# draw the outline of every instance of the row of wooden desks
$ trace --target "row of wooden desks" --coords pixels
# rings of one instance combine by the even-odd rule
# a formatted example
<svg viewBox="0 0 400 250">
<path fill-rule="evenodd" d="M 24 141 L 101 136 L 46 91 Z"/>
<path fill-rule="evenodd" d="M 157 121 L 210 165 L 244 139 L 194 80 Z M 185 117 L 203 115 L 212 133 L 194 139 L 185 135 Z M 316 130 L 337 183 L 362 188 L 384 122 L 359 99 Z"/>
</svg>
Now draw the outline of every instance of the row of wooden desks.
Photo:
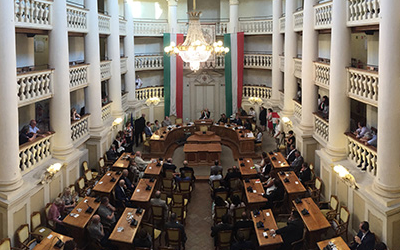
<svg viewBox="0 0 400 250">
<path fill-rule="evenodd" d="M 119 170 L 128 169 L 128 168 L 130 164 L 130 159 L 135 157 L 134 154 L 128 153 L 123 153 L 113 165 L 112 168 L 114 170 Z"/>
<path fill-rule="evenodd" d="M 254 163 L 252 159 L 253 158 L 241 158 L 243 159 L 238 159 L 238 163 L 241 174 L 243 178 L 252 178 L 257 176 L 257 171 L 255 167 L 254 168 Z"/>
<path fill-rule="evenodd" d="M 32 249 L 35 250 L 57 250 L 61 249 L 57 247 L 55 245 L 59 239 L 60 240 L 64 243 L 67 241 L 72 240 L 73 240 L 73 238 L 57 233 L 53 231 L 45 238 Z"/>
<path fill-rule="evenodd" d="M 152 183 L 152 179 L 144 178 L 142 178 L 138 183 L 131 197 L 131 201 L 138 204 L 139 205 L 144 205 L 144 203 L 146 203 L 150 201 L 153 192 L 156 184 L 157 180 L 154 179 Z M 147 188 L 148 190 L 145 189 Z"/>
<path fill-rule="evenodd" d="M 93 190 L 94 192 L 102 194 L 109 194 L 113 191 L 121 176 L 122 175 L 120 171 L 108 171 L 98 182 L 94 187 Z"/>
<path fill-rule="evenodd" d="M 267 209 L 265 210 L 260 210 L 258 215 L 255 215 L 253 211 L 251 213 L 255 231 L 260 248 L 261 249 L 267 249 L 272 250 L 277 249 L 283 242 L 283 238 L 279 235 L 275 235 L 274 237 L 270 231 L 272 229 L 277 230 L 278 228 L 276 223 L 271 209 Z M 260 222 L 262 222 L 264 226 L 263 228 L 258 228 L 256 224 Z M 268 237 L 264 237 L 264 233 L 266 233 Z"/>
<path fill-rule="evenodd" d="M 284 172 L 278 173 L 279 178 L 283 185 L 288 195 L 289 206 L 292 207 L 292 205 L 291 201 L 299 197 L 303 197 L 306 192 L 305 188 L 300 181 L 294 171 L 288 171 Z"/>
<path fill-rule="evenodd" d="M 245 180 L 243 181 L 244 191 L 246 194 L 247 201 L 249 209 L 259 208 L 261 206 L 265 205 L 266 201 L 266 198 L 265 198 L 261 195 L 265 192 L 262 184 L 260 180 L 258 179 L 249 179 L 247 183 Z M 251 187 L 253 191 L 248 191 L 249 186 L 250 187 Z"/>
</svg>

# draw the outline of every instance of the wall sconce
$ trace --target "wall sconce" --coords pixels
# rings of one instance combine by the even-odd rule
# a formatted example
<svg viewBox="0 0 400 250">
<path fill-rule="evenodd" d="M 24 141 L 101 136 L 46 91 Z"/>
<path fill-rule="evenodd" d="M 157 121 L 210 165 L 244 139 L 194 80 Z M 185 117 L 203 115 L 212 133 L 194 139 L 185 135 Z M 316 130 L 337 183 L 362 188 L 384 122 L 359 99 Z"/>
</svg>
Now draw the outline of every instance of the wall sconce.
<svg viewBox="0 0 400 250">
<path fill-rule="evenodd" d="M 248 98 L 248 100 L 251 104 L 255 105 L 253 104 L 261 105 L 263 102 L 261 98 L 257 97 L 252 97 Z"/>
<path fill-rule="evenodd" d="M 147 106 L 151 106 L 152 105 L 157 106 L 160 102 L 160 98 L 156 97 L 152 97 L 148 99 L 147 99 L 145 103 L 146 103 Z"/>
<path fill-rule="evenodd" d="M 333 168 L 334 172 L 336 172 L 340 178 L 350 185 L 352 187 L 356 189 L 358 189 L 358 187 L 354 177 L 346 168 L 341 165 L 335 165 Z"/>
<path fill-rule="evenodd" d="M 282 121 L 285 125 L 285 127 L 286 125 L 288 129 L 293 127 L 292 121 L 287 117 L 282 117 Z"/>
<path fill-rule="evenodd" d="M 46 172 L 42 175 L 42 179 L 41 183 L 43 184 L 47 183 L 53 178 L 56 173 L 60 171 L 60 170 L 63 166 L 63 164 L 59 163 L 55 163 L 51 165 L 46 169 Z"/>
<path fill-rule="evenodd" d="M 115 119 L 112 124 L 113 129 L 115 129 L 117 125 L 121 124 L 123 120 L 121 117 L 119 117 Z"/>
</svg>

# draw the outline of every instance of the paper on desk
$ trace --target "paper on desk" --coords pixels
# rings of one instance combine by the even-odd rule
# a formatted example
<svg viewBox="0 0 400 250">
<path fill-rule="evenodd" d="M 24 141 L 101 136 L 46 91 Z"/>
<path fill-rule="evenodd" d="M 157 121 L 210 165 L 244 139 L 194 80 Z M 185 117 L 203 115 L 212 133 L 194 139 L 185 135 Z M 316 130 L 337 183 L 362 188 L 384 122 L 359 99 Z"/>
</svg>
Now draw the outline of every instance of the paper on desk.
<svg viewBox="0 0 400 250">
<path fill-rule="evenodd" d="M 109 176 L 112 174 L 110 173 L 106 174 Z"/>
<path fill-rule="evenodd" d="M 125 229 L 122 227 L 118 227 L 117 230 L 117 232 L 121 232 Z"/>
<path fill-rule="evenodd" d="M 38 231 L 41 233 L 45 231 L 46 230 L 43 228 Z"/>
<path fill-rule="evenodd" d="M 257 193 L 257 190 L 253 190 L 253 193 Z"/>
<path fill-rule="evenodd" d="M 51 234 L 50 235 L 49 234 L 47 238 L 50 239 L 54 236 Z"/>
<path fill-rule="evenodd" d="M 102 184 L 103 182 L 104 181 L 100 181 L 99 184 Z"/>
<path fill-rule="evenodd" d="M 140 189 L 137 189 L 136 192 L 140 192 Z"/>
<path fill-rule="evenodd" d="M 266 216 L 270 216 L 270 213 L 268 212 L 266 212 Z"/>
<path fill-rule="evenodd" d="M 299 182 L 297 181 L 295 181 L 295 184 L 299 184 Z"/>
<path fill-rule="evenodd" d="M 246 134 L 248 138 L 249 137 L 254 137 L 254 134 L 251 132 Z"/>
</svg>

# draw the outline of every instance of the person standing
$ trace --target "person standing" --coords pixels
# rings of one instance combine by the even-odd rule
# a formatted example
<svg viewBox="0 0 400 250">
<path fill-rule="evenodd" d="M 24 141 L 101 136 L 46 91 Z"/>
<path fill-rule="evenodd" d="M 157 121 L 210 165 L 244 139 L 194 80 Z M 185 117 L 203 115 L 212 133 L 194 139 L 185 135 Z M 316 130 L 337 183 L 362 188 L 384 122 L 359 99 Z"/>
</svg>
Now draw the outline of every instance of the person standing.
<svg viewBox="0 0 400 250">
<path fill-rule="evenodd" d="M 267 114 L 266 109 L 262 106 L 261 105 L 261 110 L 259 116 L 260 124 L 262 128 L 262 131 L 265 131 L 266 130 L 267 118 L 266 119 Z"/>
<path fill-rule="evenodd" d="M 139 145 L 139 138 L 141 143 L 142 141 L 143 143 L 142 133 L 144 130 L 146 122 L 145 118 L 145 114 L 141 114 L 143 115 L 138 119 L 135 120 L 135 124 L 134 128 L 135 132 L 135 137 L 136 147 L 140 146 Z"/>
</svg>

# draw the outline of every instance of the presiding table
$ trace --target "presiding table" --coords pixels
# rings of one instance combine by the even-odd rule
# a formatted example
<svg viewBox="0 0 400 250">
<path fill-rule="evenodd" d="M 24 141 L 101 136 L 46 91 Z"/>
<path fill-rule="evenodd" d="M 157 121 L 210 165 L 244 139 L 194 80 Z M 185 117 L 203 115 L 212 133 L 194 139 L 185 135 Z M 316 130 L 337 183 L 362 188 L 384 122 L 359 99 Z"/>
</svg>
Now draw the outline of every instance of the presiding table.
<svg viewBox="0 0 400 250">
<path fill-rule="evenodd" d="M 96 194 L 98 193 L 103 194 L 107 194 L 109 195 L 111 193 L 118 182 L 122 174 L 121 173 L 121 172 L 112 171 L 108 171 L 98 182 L 94 187 L 93 190 Z M 115 181 L 111 181 L 114 177 Z"/>
<path fill-rule="evenodd" d="M 199 144 L 206 143 L 206 144 L 211 143 L 221 143 L 221 137 L 217 135 L 215 135 L 215 133 L 211 131 L 205 131 L 203 132 L 199 131 L 195 131 L 194 134 L 187 138 L 186 143 L 190 144 L 191 143 Z"/>
<path fill-rule="evenodd" d="M 336 246 L 338 250 L 350 250 L 350 249 L 344 240 L 340 237 L 335 237 L 337 238 L 334 238 L 318 242 L 317 244 L 319 249 L 322 250 L 331 242 Z"/>
<path fill-rule="evenodd" d="M 292 206 L 292 204 L 290 201 L 295 199 L 300 196 L 302 196 L 306 193 L 306 189 L 305 188 L 300 181 L 294 171 L 287 171 L 282 173 L 284 173 L 282 176 L 279 172 L 278 174 L 279 178 L 284 186 L 288 196 L 289 205 Z M 285 182 L 285 179 L 289 180 L 287 181 L 289 182 Z"/>
<path fill-rule="evenodd" d="M 43 238 L 41 242 L 36 245 L 33 249 L 34 250 L 59 250 L 61 249 L 54 246 L 57 242 L 60 239 L 64 244 L 66 241 L 73 240 L 73 238 L 57 233 L 53 231 L 47 237 Z"/>
<path fill-rule="evenodd" d="M 128 169 L 128 168 L 130 164 L 130 159 L 133 158 L 134 158 L 134 154 L 128 153 L 123 153 L 113 165 L 112 168 L 114 170 L 121 170 Z"/>
<path fill-rule="evenodd" d="M 188 162 L 188 165 L 191 166 L 207 165 L 209 166 L 213 164 L 215 160 L 216 160 L 220 161 L 221 151 L 222 153 L 222 148 L 220 143 L 200 143 L 202 144 L 188 143 L 190 144 L 185 144 L 183 150 L 185 154 L 185 158 Z"/>
<path fill-rule="evenodd" d="M 263 186 L 260 180 L 258 179 L 250 179 L 249 182 L 243 181 L 244 185 L 244 191 L 246 194 L 247 201 L 249 209 L 253 209 L 258 208 L 266 204 L 266 199 L 261 195 L 265 192 Z M 248 187 L 252 187 L 253 191 L 254 192 L 249 192 L 247 189 Z"/>
<path fill-rule="evenodd" d="M 254 215 L 254 211 L 251 212 L 252 219 L 254 224 L 254 228 L 260 248 L 261 249 L 266 249 L 271 250 L 278 249 L 283 242 L 281 235 L 275 235 L 275 238 L 270 231 L 272 229 L 277 230 L 278 228 L 276 223 L 271 209 L 266 209 L 264 210 L 259 210 L 260 214 L 256 215 Z M 257 228 L 257 223 L 261 221 L 264 225 L 265 226 L 262 228 Z M 264 237 L 264 232 L 266 232 L 268 236 L 268 238 Z"/>
<path fill-rule="evenodd" d="M 286 160 L 286 159 L 282 154 L 281 152 L 276 152 L 272 154 L 269 154 L 268 152 L 268 156 L 273 166 L 273 169 L 276 171 L 284 171 L 288 170 L 290 166 Z"/>
<path fill-rule="evenodd" d="M 254 163 L 252 158 L 242 158 L 242 160 L 240 159 L 238 159 L 238 166 L 240 170 L 241 174 L 243 178 L 252 178 L 257 176 L 257 171 L 255 167 L 254 168 Z"/>
</svg>

